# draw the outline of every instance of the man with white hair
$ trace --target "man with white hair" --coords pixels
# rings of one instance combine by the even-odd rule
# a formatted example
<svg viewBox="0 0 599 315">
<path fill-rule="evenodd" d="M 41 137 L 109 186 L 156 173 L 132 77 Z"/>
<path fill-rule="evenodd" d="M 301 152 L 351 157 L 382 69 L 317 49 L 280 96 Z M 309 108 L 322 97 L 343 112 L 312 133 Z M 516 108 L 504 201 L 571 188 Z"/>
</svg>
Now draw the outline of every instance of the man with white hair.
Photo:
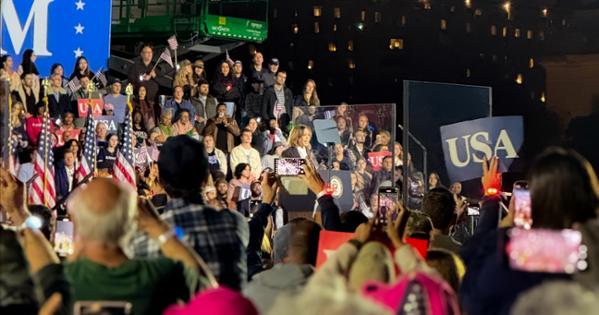
<svg viewBox="0 0 599 315">
<path fill-rule="evenodd" d="M 132 304 L 132 314 L 161 314 L 166 307 L 180 300 L 186 300 L 201 287 L 216 287 L 216 281 L 206 265 L 193 251 L 176 238 L 168 225 L 158 218 L 146 201 L 137 202 L 136 194 L 128 188 L 117 184 L 111 180 L 98 178 L 93 180 L 85 187 L 79 188 L 72 193 L 67 206 L 74 223 L 74 253 L 63 266 L 57 263 L 57 258 L 48 256 L 43 262 L 35 261 L 40 278 L 48 280 L 61 275 L 63 268 L 71 287 L 74 301 L 125 301 Z M 138 228 L 160 244 L 160 249 L 165 257 L 148 259 L 129 259 L 121 245 L 126 244 L 128 237 L 135 226 L 134 221 L 136 216 Z M 17 222 L 24 222 L 29 213 L 24 202 L 16 196 L 11 203 L 1 202 L 11 218 L 22 218 Z M 18 195 L 22 188 L 8 188 L 23 185 L 2 171 L 2 185 L 10 195 Z M 40 243 L 40 247 L 51 247 L 43 238 L 37 238 L 35 242 Z M 19 202 L 21 205 L 5 206 Z"/>
</svg>

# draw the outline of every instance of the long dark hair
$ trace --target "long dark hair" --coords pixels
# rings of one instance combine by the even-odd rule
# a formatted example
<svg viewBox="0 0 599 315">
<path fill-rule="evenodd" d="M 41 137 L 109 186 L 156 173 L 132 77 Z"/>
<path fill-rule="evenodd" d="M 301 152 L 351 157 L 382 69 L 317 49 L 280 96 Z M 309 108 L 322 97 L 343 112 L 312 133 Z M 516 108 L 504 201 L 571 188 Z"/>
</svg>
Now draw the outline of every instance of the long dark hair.
<svg viewBox="0 0 599 315">
<path fill-rule="evenodd" d="M 549 148 L 541 155 L 536 160 L 530 171 L 530 186 L 533 227 L 538 228 L 560 229 L 571 228 L 574 223 L 583 223 L 588 220 L 596 217 L 599 206 L 599 184 L 596 175 L 588 161 L 574 151 L 561 148 Z"/>
<path fill-rule="evenodd" d="M 246 167 L 250 166 L 249 164 L 245 163 L 239 163 L 235 168 L 234 172 L 234 176 L 236 179 L 240 179 L 242 175 L 242 173 L 245 169 Z"/>
<path fill-rule="evenodd" d="M 76 77 L 80 79 L 82 76 L 86 76 L 91 79 L 93 75 L 90 70 L 89 66 L 89 62 L 86 57 L 82 56 L 81 56 L 76 59 L 74 66 L 73 71 L 70 77 L 69 76 L 69 80 L 71 80 Z M 87 70 L 86 68 L 82 74 L 80 71 L 78 65 L 81 60 L 85 60 L 87 63 Z"/>
<path fill-rule="evenodd" d="M 5 64 L 9 58 L 12 58 L 12 56 L 7 54 L 0 56 L 0 68 L 4 69 Z M 11 70 L 13 70 L 12 68 Z"/>
<path fill-rule="evenodd" d="M 34 53 L 33 49 L 28 49 L 23 53 L 21 65 L 24 74 L 33 73 L 31 74 L 39 75 L 39 72 L 35 64 L 31 59 Z"/>
</svg>

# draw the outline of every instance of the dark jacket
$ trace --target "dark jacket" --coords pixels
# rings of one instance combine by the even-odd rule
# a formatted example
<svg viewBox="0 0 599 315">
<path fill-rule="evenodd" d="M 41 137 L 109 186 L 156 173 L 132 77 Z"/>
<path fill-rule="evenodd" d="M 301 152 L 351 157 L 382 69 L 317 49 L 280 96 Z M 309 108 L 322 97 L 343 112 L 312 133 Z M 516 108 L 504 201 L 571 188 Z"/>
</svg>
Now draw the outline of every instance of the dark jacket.
<svg viewBox="0 0 599 315">
<path fill-rule="evenodd" d="M 230 76 L 225 77 L 219 74 L 216 77 L 212 86 L 212 90 L 216 98 L 221 102 L 234 102 L 238 106 L 240 102 L 242 94 L 240 87 L 238 85 L 238 81 Z"/>
<path fill-rule="evenodd" d="M 56 200 L 60 200 L 68 195 L 70 191 L 68 183 L 68 174 L 64 165 L 64 162 L 60 162 L 55 171 L 55 180 Z M 74 188 L 76 182 L 74 178 L 72 180 Z M 76 172 L 74 172 L 73 177 L 75 176 Z"/>
<path fill-rule="evenodd" d="M 262 109 L 262 118 L 266 121 L 272 118 L 278 118 L 274 116 L 274 107 L 277 102 L 277 97 L 273 86 L 269 88 L 264 91 L 264 95 Z M 286 113 L 290 117 L 292 116 L 293 104 L 293 95 L 290 89 L 284 86 L 285 101 L 285 105 L 284 103 Z"/>
<path fill-rule="evenodd" d="M 64 93 L 60 93 L 58 99 L 56 98 L 55 94 L 48 94 L 48 104 L 50 116 L 54 118 L 62 117 L 65 112 L 70 112 L 77 116 L 78 116 L 78 111 L 76 107 L 74 107 L 71 101 L 71 97 L 63 90 Z"/>
<path fill-rule="evenodd" d="M 254 275 L 264 270 L 262 262 L 262 254 L 261 247 L 265 229 L 268 223 L 268 217 L 272 214 L 275 209 L 270 205 L 265 203 L 261 203 L 258 209 L 254 214 L 252 218 L 249 222 L 249 227 L 250 235 L 247 250 L 248 280 L 251 280 Z"/>
<path fill-rule="evenodd" d="M 248 113 L 249 117 L 260 117 L 262 113 L 262 107 L 264 95 L 262 94 L 257 93 L 253 92 L 250 92 L 245 98 L 245 108 Z"/>
<path fill-rule="evenodd" d="M 134 64 L 129 66 L 128 76 L 128 80 L 133 86 L 136 92 L 140 86 L 145 86 L 147 90 L 147 99 L 151 101 L 155 101 L 159 88 L 159 84 L 156 80 L 156 78 L 153 78 L 147 81 L 141 81 L 139 77 L 145 74 L 149 74 L 154 66 L 154 62 L 151 62 L 147 65 L 144 64 L 141 57 L 137 57 L 134 62 Z M 155 69 L 157 76 L 158 78 L 158 69 Z"/>
<path fill-rule="evenodd" d="M 466 273 L 463 279 L 459 296 L 466 312 L 471 315 L 489 315 L 498 314 L 507 315 L 516 299 L 527 290 L 549 280 L 572 279 L 569 275 L 557 274 L 537 273 L 517 271 L 509 268 L 504 258 L 502 241 L 505 239 L 506 229 L 497 229 L 499 218 L 499 203 L 497 199 L 486 199 L 481 209 L 481 217 L 474 236 L 462 247 L 461 255 L 466 266 Z"/>
</svg>

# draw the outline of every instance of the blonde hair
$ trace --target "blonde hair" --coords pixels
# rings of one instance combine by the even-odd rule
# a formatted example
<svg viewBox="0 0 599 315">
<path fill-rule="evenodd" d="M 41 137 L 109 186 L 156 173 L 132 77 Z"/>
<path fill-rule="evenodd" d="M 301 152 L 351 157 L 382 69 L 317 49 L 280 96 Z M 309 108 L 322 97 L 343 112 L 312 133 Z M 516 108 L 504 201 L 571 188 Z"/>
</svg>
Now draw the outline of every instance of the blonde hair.
<svg viewBox="0 0 599 315">
<path fill-rule="evenodd" d="M 307 126 L 302 124 L 297 124 L 291 131 L 288 140 L 289 145 L 292 146 L 299 146 L 299 141 L 306 131 L 311 133 L 309 134 L 313 134 L 311 129 Z M 307 150 L 311 149 L 311 145 L 308 145 Z"/>
<path fill-rule="evenodd" d="M 305 93 L 308 83 L 312 83 L 314 85 L 314 89 L 311 95 L 309 100 L 307 100 L 308 105 L 311 106 L 320 106 L 320 100 L 319 100 L 316 88 L 316 84 L 314 80 L 310 79 L 308 79 L 305 84 L 303 89 L 304 93 Z"/>
</svg>

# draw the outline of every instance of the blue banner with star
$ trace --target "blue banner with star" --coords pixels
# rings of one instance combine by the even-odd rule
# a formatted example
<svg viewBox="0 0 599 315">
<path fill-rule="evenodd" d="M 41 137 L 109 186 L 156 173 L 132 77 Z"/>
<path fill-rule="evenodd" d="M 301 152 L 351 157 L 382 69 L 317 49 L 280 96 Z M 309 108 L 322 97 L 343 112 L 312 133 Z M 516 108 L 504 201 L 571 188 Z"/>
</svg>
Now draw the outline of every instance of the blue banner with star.
<svg viewBox="0 0 599 315">
<path fill-rule="evenodd" d="M 15 70 L 20 63 L 24 52 L 28 49 L 33 49 L 37 57 L 35 62 L 39 71 L 42 76 L 48 76 L 52 64 L 58 63 L 62 64 L 65 70 L 65 76 L 69 76 L 73 69 L 75 61 L 78 56 L 85 56 L 90 64 L 90 69 L 94 72 L 101 68 L 106 69 L 110 51 L 111 0 L 1 0 L 1 16 L 2 26 L 1 55 L 8 54 L 12 56 L 15 64 Z"/>
</svg>

